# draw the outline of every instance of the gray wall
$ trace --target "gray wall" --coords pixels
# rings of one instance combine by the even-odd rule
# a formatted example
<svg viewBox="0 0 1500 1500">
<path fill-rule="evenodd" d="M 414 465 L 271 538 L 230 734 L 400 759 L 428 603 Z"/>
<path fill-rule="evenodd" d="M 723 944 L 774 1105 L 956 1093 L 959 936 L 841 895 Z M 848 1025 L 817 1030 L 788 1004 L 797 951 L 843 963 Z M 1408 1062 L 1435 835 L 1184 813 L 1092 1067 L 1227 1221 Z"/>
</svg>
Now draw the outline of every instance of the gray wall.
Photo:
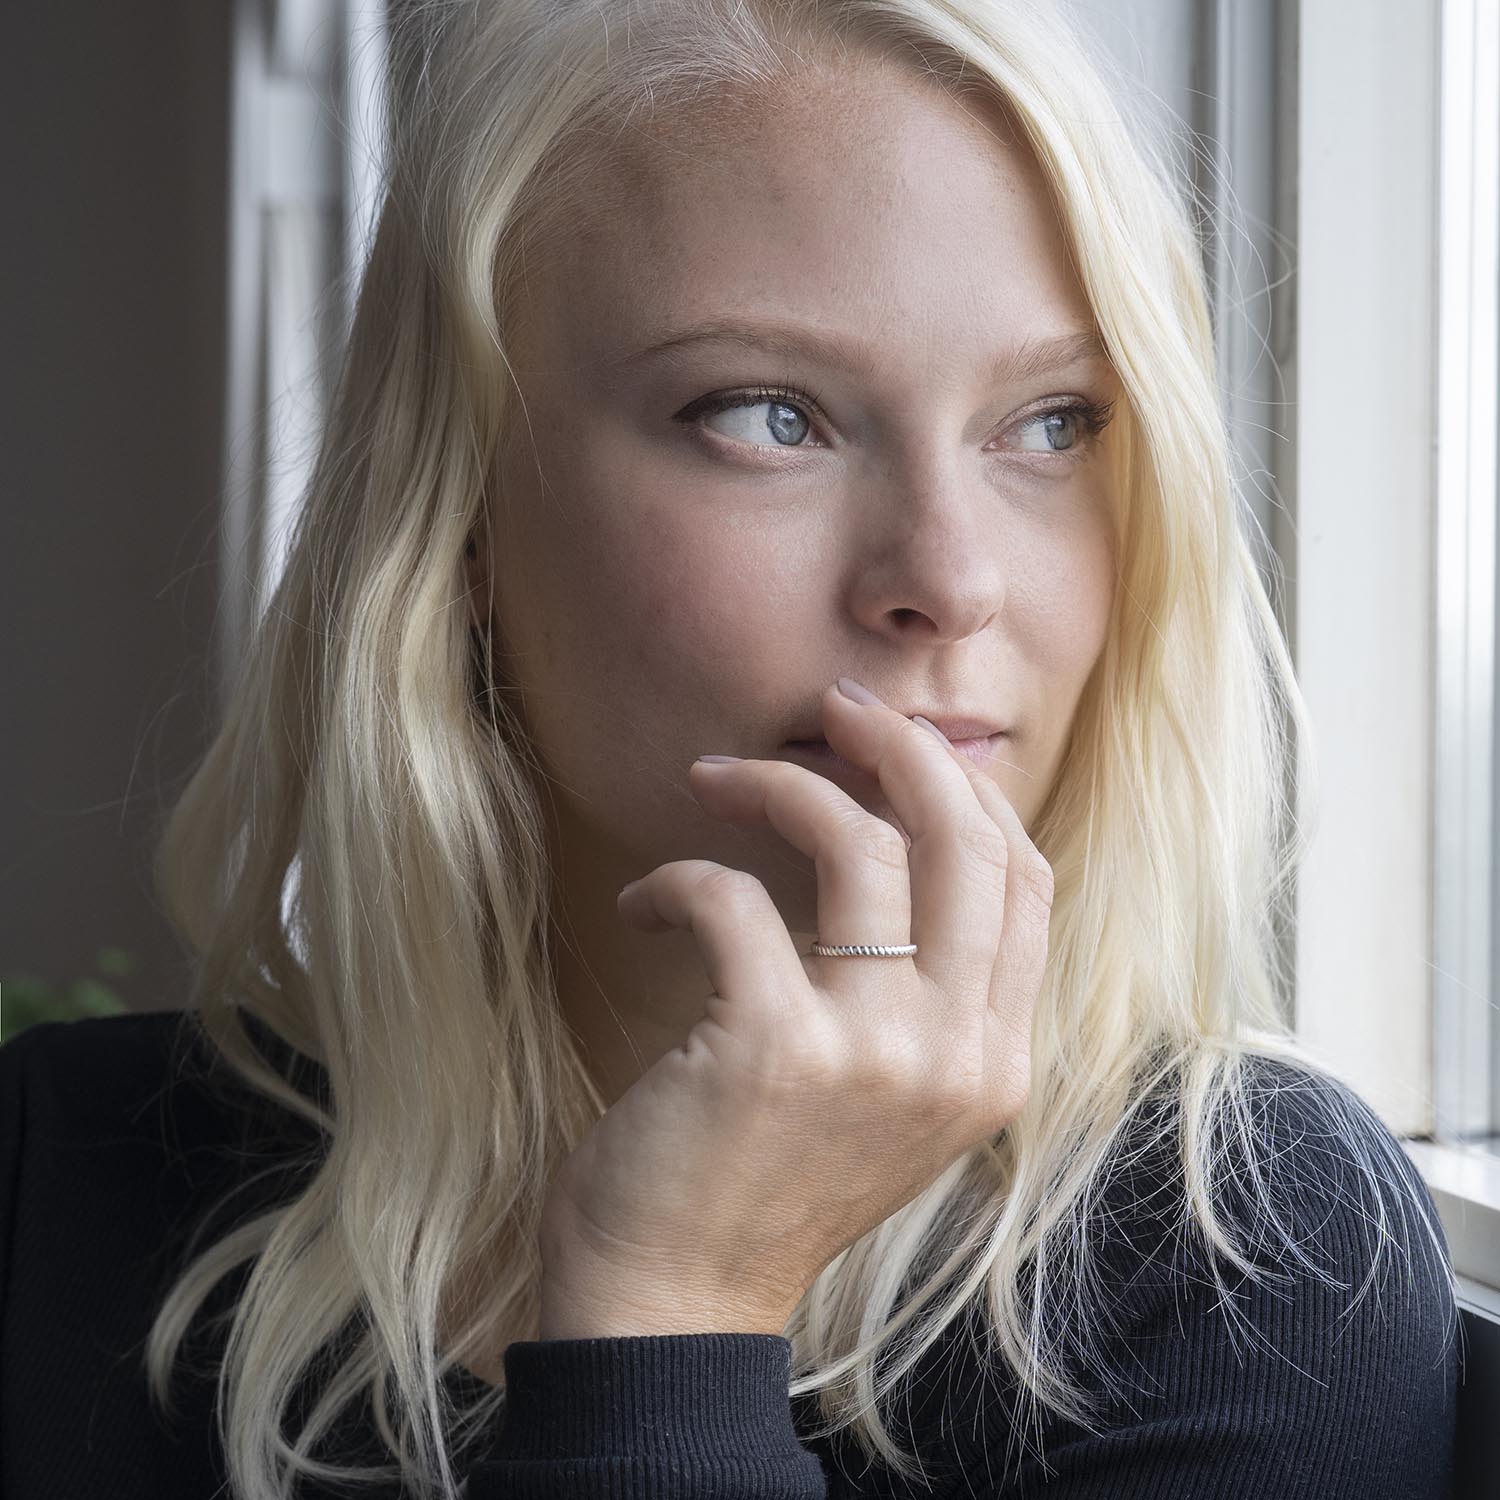
<svg viewBox="0 0 1500 1500">
<path fill-rule="evenodd" d="M 142 968 L 118 985 L 132 1006 L 149 1010 L 183 1003 L 186 968 L 149 891 L 146 863 L 157 814 L 202 747 L 210 700 L 211 625 L 217 586 L 214 534 L 220 478 L 229 4 L 208 0 L 140 5 L 72 0 L 68 4 L 12 6 L 0 59 L 5 228 L 0 238 L 0 406 L 3 698 L 5 727 L 0 832 L 0 976 L 24 970 L 59 982 L 89 972 L 96 948 L 115 944 L 138 954 Z"/>
</svg>

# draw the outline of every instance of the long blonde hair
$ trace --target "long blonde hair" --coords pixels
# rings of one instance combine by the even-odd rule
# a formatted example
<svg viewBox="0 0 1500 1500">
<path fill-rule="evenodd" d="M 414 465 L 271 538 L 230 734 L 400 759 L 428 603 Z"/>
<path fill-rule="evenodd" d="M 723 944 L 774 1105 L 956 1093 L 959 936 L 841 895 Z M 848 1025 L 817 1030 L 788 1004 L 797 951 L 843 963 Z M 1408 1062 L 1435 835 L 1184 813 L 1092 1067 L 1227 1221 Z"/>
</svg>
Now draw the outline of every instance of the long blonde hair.
<svg viewBox="0 0 1500 1500">
<path fill-rule="evenodd" d="M 1170 1103 L 1152 1128 L 1182 1175 L 1186 1231 L 1256 1278 L 1221 1196 L 1231 1174 L 1249 1197 L 1255 1236 L 1320 1276 L 1277 1215 L 1257 1057 L 1320 1071 L 1288 1032 L 1289 984 L 1276 933 L 1306 837 L 1290 806 L 1292 752 L 1314 748 L 1292 667 L 1251 551 L 1218 394 L 1202 264 L 1179 171 L 1073 18 L 1038 0 L 459 0 L 396 7 L 388 104 L 388 182 L 340 378 L 282 576 L 251 645 L 222 728 L 165 825 L 156 870 L 163 901 L 194 952 L 196 1024 L 255 1098 L 287 1109 L 317 1133 L 296 1193 L 183 1260 L 145 1351 L 152 1396 L 170 1413 L 172 1365 L 211 1292 L 238 1267 L 247 1274 L 227 1323 L 216 1410 L 235 1496 L 255 1500 L 291 1494 L 299 1474 L 390 1477 L 391 1466 L 339 1467 L 314 1453 L 353 1402 L 369 1397 L 380 1441 L 418 1494 L 456 1495 L 456 1451 L 496 1420 L 499 1386 L 461 1403 L 444 1382 L 453 1367 L 532 1328 L 538 1290 L 537 1223 L 547 1179 L 604 1108 L 558 1013 L 546 939 L 552 896 L 542 781 L 483 634 L 468 619 L 462 555 L 484 522 L 497 461 L 524 430 L 505 351 L 522 246 L 544 254 L 633 114 L 775 85 L 813 59 L 893 58 L 963 101 L 992 101 L 1009 113 L 1049 181 L 1079 278 L 1124 388 L 1113 436 L 1118 482 L 1118 584 L 1106 648 L 1078 706 L 1067 755 L 1031 834 L 1056 876 L 1049 966 L 1035 1013 L 1030 1101 L 1018 1119 L 826 1266 L 789 1322 L 795 1396 L 817 1392 L 821 1423 L 906 1474 L 913 1460 L 892 1438 L 880 1403 L 966 1309 L 982 1308 L 986 1352 L 1039 1408 L 1088 1423 L 1095 1408 L 1065 1367 L 1104 1323 L 1095 1288 L 1093 1208 L 1149 1098 Z M 1389 1155 L 1372 1156 L 1357 1097 L 1339 1085 L 1332 1127 L 1371 1194 L 1382 1246 L 1418 1199 Z M 253 1043 L 252 1020 L 322 1067 L 328 1091 L 312 1097 Z M 479 1265 L 489 1272 L 464 1324 L 445 1336 L 443 1308 Z M 283 1432 L 295 1392 L 311 1381 L 315 1401 L 293 1440 Z M 1062 1330 L 1048 1314 L 1060 1298 L 1074 1313 Z"/>
</svg>

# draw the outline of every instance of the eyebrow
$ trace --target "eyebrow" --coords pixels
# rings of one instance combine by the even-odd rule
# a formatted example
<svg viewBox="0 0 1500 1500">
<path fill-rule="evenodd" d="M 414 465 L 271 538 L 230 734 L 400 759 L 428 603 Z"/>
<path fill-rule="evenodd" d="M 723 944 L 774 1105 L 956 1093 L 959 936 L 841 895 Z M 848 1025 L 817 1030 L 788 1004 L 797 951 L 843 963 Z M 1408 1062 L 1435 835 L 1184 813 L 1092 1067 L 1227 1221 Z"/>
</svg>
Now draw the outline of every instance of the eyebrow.
<svg viewBox="0 0 1500 1500">
<path fill-rule="evenodd" d="M 608 362 L 615 368 L 628 368 L 651 360 L 668 359 L 699 343 L 724 342 L 765 351 L 786 358 L 809 355 L 823 364 L 851 367 L 868 359 L 868 353 L 854 340 L 840 334 L 819 332 L 809 328 L 768 323 L 709 320 L 672 331 L 644 348 Z M 1094 326 L 1050 336 L 1029 338 L 999 358 L 991 368 L 991 378 L 999 380 L 1027 380 L 1086 361 L 1109 361 L 1101 334 Z"/>
</svg>

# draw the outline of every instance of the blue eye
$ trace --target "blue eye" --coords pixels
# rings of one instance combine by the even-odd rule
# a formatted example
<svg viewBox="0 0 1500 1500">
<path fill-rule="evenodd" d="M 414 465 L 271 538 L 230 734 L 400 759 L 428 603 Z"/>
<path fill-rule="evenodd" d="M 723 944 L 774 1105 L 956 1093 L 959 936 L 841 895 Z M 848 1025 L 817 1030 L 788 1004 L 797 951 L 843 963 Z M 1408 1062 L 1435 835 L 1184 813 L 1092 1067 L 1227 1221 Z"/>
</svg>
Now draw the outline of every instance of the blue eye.
<svg viewBox="0 0 1500 1500">
<path fill-rule="evenodd" d="M 750 422 L 749 429 L 757 432 L 762 429 L 776 439 L 778 446 L 801 446 L 800 439 L 810 431 L 811 424 L 802 403 L 817 405 L 817 397 L 802 397 L 801 393 L 791 388 L 762 386 L 753 391 L 705 396 L 692 403 L 679 414 L 679 420 L 692 423 L 706 416 L 730 410 L 769 406 L 770 412 L 764 422 Z"/>
<path fill-rule="evenodd" d="M 816 407 L 818 398 L 788 386 L 764 386 L 737 393 L 717 393 L 698 398 L 677 414 L 677 421 L 700 425 L 706 416 L 737 409 L 770 408 L 767 417 L 749 422 L 747 434 L 732 439 L 756 448 L 761 432 L 772 439 L 771 447 L 792 448 L 808 446 L 803 440 L 812 430 L 806 407 Z M 1042 432 L 1043 446 L 1022 448 L 1016 451 L 1050 454 L 1060 457 L 1082 457 L 1091 439 L 1099 435 L 1112 419 L 1113 403 L 1076 398 L 1024 417 L 1017 425 L 1022 431 L 1035 427 Z"/>
<path fill-rule="evenodd" d="M 1018 424 L 1021 430 L 1036 427 L 1042 432 L 1045 446 L 1039 449 L 1024 449 L 1020 451 L 1052 453 L 1060 456 L 1081 456 L 1089 447 L 1092 439 L 1101 433 L 1112 418 L 1113 402 L 1099 402 L 1076 398 L 1067 402 L 1030 415 Z M 1052 446 L 1053 437 L 1065 438 L 1062 446 Z"/>
<path fill-rule="evenodd" d="M 1038 414 L 1025 420 L 1021 425 L 1023 429 L 1034 428 L 1042 433 L 1043 439 L 1047 446 L 1041 449 L 1026 451 L 1044 451 L 1049 452 L 1070 451 L 1079 440 L 1083 426 L 1082 414 L 1076 408 L 1060 408 Z M 1059 445 L 1053 441 L 1057 436 L 1064 440 Z"/>
</svg>

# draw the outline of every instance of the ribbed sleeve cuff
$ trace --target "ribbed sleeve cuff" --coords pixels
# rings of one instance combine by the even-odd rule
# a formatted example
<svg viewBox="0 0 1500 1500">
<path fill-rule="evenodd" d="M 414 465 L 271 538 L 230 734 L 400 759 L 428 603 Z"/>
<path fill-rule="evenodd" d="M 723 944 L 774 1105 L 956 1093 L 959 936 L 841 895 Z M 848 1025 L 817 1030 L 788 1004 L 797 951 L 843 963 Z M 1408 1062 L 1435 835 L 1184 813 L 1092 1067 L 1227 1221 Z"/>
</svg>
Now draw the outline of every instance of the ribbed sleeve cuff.
<svg viewBox="0 0 1500 1500">
<path fill-rule="evenodd" d="M 486 1461 L 472 1477 L 470 1495 L 486 1495 L 486 1477 L 505 1480 L 507 1494 L 775 1496 L 777 1500 L 823 1500 L 827 1485 L 818 1458 L 799 1442 L 788 1399 L 792 1346 L 783 1336 L 763 1334 L 707 1333 L 511 1342 L 504 1352 L 506 1391 L 503 1427 Z"/>
</svg>

